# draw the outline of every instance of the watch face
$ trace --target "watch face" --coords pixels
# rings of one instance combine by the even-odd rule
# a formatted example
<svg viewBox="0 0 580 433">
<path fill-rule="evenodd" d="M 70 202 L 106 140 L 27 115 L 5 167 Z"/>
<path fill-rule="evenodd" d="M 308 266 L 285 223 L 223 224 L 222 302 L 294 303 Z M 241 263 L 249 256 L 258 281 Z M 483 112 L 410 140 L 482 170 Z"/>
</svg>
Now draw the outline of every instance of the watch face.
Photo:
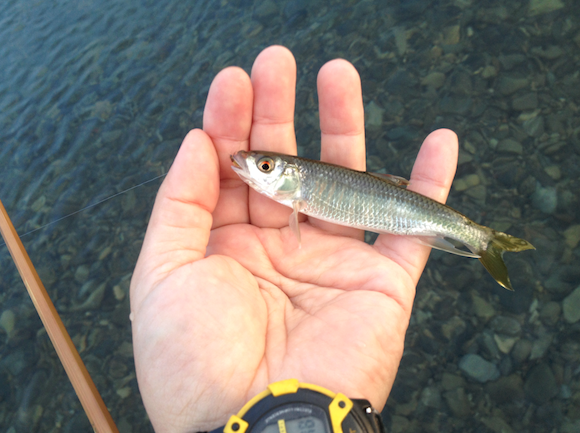
<svg viewBox="0 0 580 433">
<path fill-rule="evenodd" d="M 251 433 L 330 433 L 329 423 L 325 412 L 319 407 L 310 404 L 298 403 L 292 403 L 275 408 L 264 414 L 251 430 Z"/>
</svg>

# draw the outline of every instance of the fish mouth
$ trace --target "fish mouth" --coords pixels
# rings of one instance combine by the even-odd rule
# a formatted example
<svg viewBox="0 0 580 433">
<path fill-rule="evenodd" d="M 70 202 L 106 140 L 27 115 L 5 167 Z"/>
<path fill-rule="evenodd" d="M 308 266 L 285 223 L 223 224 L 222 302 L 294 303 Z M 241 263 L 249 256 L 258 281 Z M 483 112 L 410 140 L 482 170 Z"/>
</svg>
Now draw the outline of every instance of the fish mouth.
<svg viewBox="0 0 580 433">
<path fill-rule="evenodd" d="M 232 163 L 232 168 L 243 169 L 237 161 L 236 162 L 235 155 L 230 155 L 230 159 Z"/>
<path fill-rule="evenodd" d="M 250 152 L 249 152 L 241 150 L 229 156 L 232 163 L 232 168 L 244 170 L 244 169 L 246 165 L 246 159 L 248 156 Z"/>
<path fill-rule="evenodd" d="M 232 164 L 231 167 L 234 172 L 241 176 L 245 176 L 247 171 L 247 167 L 246 158 L 249 152 L 243 151 L 239 151 L 229 156 Z"/>
</svg>

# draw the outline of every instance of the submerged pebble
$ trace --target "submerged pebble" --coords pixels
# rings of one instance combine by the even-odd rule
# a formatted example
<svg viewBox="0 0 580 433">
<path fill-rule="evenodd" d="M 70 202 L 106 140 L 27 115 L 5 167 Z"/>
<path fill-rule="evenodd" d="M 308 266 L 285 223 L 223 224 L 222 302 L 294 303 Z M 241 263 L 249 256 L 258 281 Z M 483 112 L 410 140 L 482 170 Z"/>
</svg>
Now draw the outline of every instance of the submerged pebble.
<svg viewBox="0 0 580 433">
<path fill-rule="evenodd" d="M 4 310 L 0 316 L 0 326 L 5 332 L 8 338 L 9 338 L 13 335 L 16 320 L 14 312 L 9 309 L 8 310 Z"/>
<path fill-rule="evenodd" d="M 563 300 L 562 304 L 562 308 L 564 319 L 569 323 L 577 323 L 580 319 L 580 286 L 579 286 Z"/>
<path fill-rule="evenodd" d="M 445 401 L 451 410 L 454 415 L 460 418 L 465 418 L 471 415 L 471 408 L 469 402 L 468 396 L 467 396 L 464 388 L 458 388 L 448 391 L 443 394 Z"/>
<path fill-rule="evenodd" d="M 576 224 L 569 227 L 564 231 L 564 236 L 566 245 L 572 249 L 576 248 L 580 241 L 580 224 Z"/>
<path fill-rule="evenodd" d="M 467 354 L 462 357 L 459 363 L 459 367 L 468 377 L 481 383 L 484 383 L 498 378 L 500 374 L 498 368 L 492 363 L 475 354 Z"/>
<path fill-rule="evenodd" d="M 523 153 L 523 148 L 521 144 L 515 140 L 508 138 L 498 142 L 496 149 L 499 152 L 520 155 Z"/>
<path fill-rule="evenodd" d="M 548 365 L 544 363 L 541 363 L 531 369 L 525 381 L 524 388 L 527 397 L 535 403 L 541 405 L 545 403 L 557 395 L 559 389 L 553 372 Z"/>
<path fill-rule="evenodd" d="M 550 214 L 554 213 L 557 207 L 558 201 L 558 197 L 556 188 L 552 187 L 544 187 L 537 183 L 536 189 L 531 197 L 533 206 L 541 211 L 546 214 Z"/>
</svg>

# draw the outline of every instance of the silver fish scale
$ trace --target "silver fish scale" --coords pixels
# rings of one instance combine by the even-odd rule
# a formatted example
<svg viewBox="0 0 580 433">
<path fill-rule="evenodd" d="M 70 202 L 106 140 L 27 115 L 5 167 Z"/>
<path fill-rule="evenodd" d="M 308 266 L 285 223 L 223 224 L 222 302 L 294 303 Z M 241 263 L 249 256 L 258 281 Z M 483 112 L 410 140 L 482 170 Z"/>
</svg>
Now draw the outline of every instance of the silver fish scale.
<svg viewBox="0 0 580 433">
<path fill-rule="evenodd" d="M 366 173 L 353 171 L 337 166 L 296 158 L 293 162 L 298 166 L 301 174 L 301 192 L 305 207 L 302 212 L 311 216 L 349 226 L 381 233 L 391 233 L 401 235 L 430 236 L 436 235 L 455 239 L 467 245 L 484 250 L 492 236 L 490 229 L 475 223 L 451 208 L 421 195 L 397 186 L 387 181 Z"/>
</svg>

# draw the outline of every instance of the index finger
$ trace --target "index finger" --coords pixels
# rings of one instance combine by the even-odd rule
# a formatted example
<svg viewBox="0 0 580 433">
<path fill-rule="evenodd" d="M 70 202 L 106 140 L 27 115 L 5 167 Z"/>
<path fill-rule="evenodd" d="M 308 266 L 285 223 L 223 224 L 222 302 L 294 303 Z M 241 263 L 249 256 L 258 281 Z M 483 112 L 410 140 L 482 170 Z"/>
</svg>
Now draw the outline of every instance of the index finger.
<svg viewBox="0 0 580 433">
<path fill-rule="evenodd" d="M 252 85 L 248 75 L 239 67 L 230 67 L 223 70 L 214 78 L 209 91 L 203 117 L 203 129 L 211 137 L 218 156 L 220 171 L 220 195 L 213 216 L 213 228 L 235 223 L 249 223 L 248 204 L 248 188 L 231 169 L 230 155 L 239 150 L 248 150 L 250 133 L 252 125 L 253 95 Z"/>
<path fill-rule="evenodd" d="M 255 60 L 252 70 L 251 75 L 254 92 L 254 104 L 250 147 L 254 150 L 264 150 L 296 155 L 296 141 L 294 127 L 295 93 L 296 81 L 296 64 L 293 56 L 289 50 L 281 46 L 272 46 L 262 51 Z M 251 223 L 259 227 L 271 227 L 280 228 L 288 225 L 288 218 L 292 210 L 250 189 L 250 217 Z"/>
</svg>

